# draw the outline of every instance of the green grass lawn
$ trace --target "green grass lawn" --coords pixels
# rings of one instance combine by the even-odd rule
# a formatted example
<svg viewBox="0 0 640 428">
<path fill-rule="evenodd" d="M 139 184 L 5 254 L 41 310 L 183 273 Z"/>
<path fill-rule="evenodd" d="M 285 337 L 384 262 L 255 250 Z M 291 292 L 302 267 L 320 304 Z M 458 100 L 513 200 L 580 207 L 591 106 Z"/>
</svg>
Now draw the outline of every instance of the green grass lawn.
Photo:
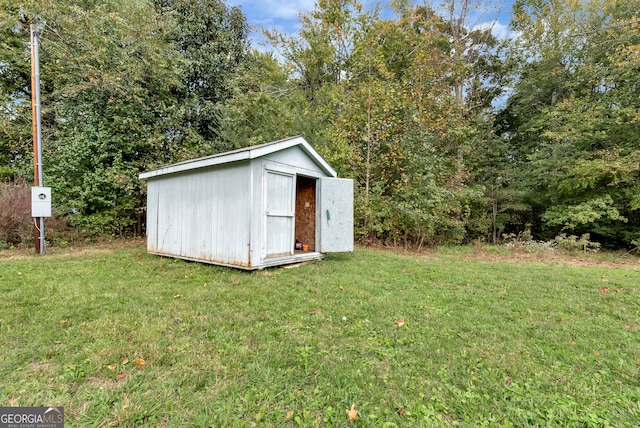
<svg viewBox="0 0 640 428">
<path fill-rule="evenodd" d="M 0 406 L 64 405 L 67 426 L 369 426 L 373 427 L 492 426 L 638 426 L 640 419 L 640 264 L 581 266 L 553 262 L 505 261 L 471 257 L 470 251 L 436 251 L 429 254 L 405 254 L 360 248 L 352 255 L 336 255 L 296 268 L 246 272 L 148 255 L 140 243 L 96 248 L 57 250 L 44 257 L 8 251 L 0 252 Z M 358 413 L 353 421 L 346 412 L 353 404 Z"/>
</svg>

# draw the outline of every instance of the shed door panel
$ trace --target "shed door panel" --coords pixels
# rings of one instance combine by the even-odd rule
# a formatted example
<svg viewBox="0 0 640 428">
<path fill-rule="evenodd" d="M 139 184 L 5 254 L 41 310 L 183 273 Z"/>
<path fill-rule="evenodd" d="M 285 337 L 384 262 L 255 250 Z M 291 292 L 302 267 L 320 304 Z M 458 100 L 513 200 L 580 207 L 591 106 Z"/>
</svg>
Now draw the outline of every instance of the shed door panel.
<svg viewBox="0 0 640 428">
<path fill-rule="evenodd" d="M 320 252 L 352 252 L 354 247 L 353 236 L 353 180 L 349 179 L 327 178 L 321 178 L 319 181 L 319 196 L 320 236 L 320 244 L 319 248 Z"/>
<path fill-rule="evenodd" d="M 267 186 L 266 195 L 266 256 L 270 257 L 290 255 L 293 254 L 294 244 L 293 234 L 294 232 L 295 176 L 290 174 L 282 173 L 266 170 L 266 182 Z"/>
</svg>

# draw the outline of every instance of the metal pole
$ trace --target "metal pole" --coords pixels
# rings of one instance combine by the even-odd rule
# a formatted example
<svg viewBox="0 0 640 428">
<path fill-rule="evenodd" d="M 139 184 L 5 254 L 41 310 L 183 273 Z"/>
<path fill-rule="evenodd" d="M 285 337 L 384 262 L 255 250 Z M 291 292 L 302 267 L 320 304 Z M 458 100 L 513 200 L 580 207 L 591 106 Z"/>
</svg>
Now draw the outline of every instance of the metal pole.
<svg viewBox="0 0 640 428">
<path fill-rule="evenodd" d="M 43 180 L 42 162 L 41 123 L 40 94 L 39 56 L 38 47 L 39 36 L 35 25 L 32 23 L 30 27 L 31 35 L 32 94 L 32 113 L 33 127 L 34 149 L 34 185 L 42 187 L 44 185 Z M 35 225 L 36 249 L 42 256 L 45 252 L 44 237 L 44 218 L 40 216 L 38 220 L 39 226 Z"/>
</svg>

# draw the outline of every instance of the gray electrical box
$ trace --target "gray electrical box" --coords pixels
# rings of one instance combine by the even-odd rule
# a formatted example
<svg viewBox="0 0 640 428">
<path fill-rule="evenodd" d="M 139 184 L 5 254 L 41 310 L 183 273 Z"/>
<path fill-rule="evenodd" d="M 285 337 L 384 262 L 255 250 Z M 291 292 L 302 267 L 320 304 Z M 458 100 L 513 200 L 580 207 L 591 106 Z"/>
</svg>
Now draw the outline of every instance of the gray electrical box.
<svg viewBox="0 0 640 428">
<path fill-rule="evenodd" d="M 32 217 L 51 217 L 51 187 L 31 187 L 32 203 Z"/>
</svg>

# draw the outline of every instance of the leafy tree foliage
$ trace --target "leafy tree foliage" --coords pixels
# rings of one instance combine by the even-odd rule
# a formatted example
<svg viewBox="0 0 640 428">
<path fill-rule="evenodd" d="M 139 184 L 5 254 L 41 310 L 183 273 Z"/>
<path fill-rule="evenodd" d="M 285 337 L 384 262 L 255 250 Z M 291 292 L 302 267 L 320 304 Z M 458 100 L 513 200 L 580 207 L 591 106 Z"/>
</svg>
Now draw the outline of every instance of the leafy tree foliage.
<svg viewBox="0 0 640 428">
<path fill-rule="evenodd" d="M 415 7 L 398 2 L 394 19 L 381 19 L 377 9 L 364 13 L 356 2 L 317 2 L 315 10 L 301 18 L 302 29 L 296 38 L 267 33 L 294 70 L 292 77 L 307 96 L 309 108 L 323 121 L 324 134 L 313 137 L 337 164 L 346 166 L 345 174 L 354 178 L 357 185 L 356 219 L 359 235 L 365 239 L 379 239 L 389 242 L 419 245 L 440 242 L 459 242 L 470 237 L 469 232 L 482 235 L 488 231 L 489 224 L 480 187 L 473 185 L 470 170 L 464 163 L 464 158 L 485 135 L 477 132 L 475 126 L 497 92 L 479 90 L 490 81 L 468 73 L 475 58 L 488 58 L 494 40 L 487 34 L 466 37 L 471 34 L 460 22 L 455 28 L 460 31 L 458 40 L 451 39 L 451 24 L 425 6 Z M 456 48 L 465 53 L 452 60 Z M 471 49 L 460 49 L 463 44 Z"/>
<path fill-rule="evenodd" d="M 246 19 L 239 8 L 228 8 L 221 0 L 153 0 L 160 16 L 173 22 L 168 37 L 182 61 L 183 85 L 174 95 L 174 102 L 180 106 L 179 111 L 175 112 L 176 122 L 172 138 L 179 140 L 181 146 L 187 146 L 197 151 L 225 149 L 223 147 L 211 147 L 211 143 L 217 140 L 220 126 L 220 110 L 218 104 L 231 97 L 233 89 L 233 82 L 243 63 L 247 60 L 248 48 L 248 27 Z"/>
<path fill-rule="evenodd" d="M 590 236 L 610 246 L 640 245 L 640 92 L 640 29 L 635 2 L 630 0 L 515 0 L 512 27 L 519 35 L 511 41 L 498 41 L 488 28 L 477 28 L 468 22 L 476 3 L 471 0 L 444 0 L 438 9 L 395 0 L 383 15 L 378 7 L 366 9 L 355 0 L 318 0 L 313 11 L 300 16 L 301 31 L 292 36 L 264 31 L 275 51 L 266 53 L 249 49 L 247 23 L 240 9 L 229 7 L 220 0 L 49 0 L 45 9 L 36 0 L 0 1 L 0 179 L 32 175 L 28 27 L 35 23 L 40 31 L 45 180 L 55 189 L 56 205 L 74 224 L 99 233 L 140 232 L 145 194 L 137 178 L 139 172 L 163 164 L 300 134 L 305 136 L 341 174 L 356 179 L 356 229 L 360 239 L 403 245 L 453 243 L 483 237 L 497 242 L 502 234 L 530 228 L 535 236 L 550 239 L 561 233 Z M 511 94 L 496 115 L 491 107 L 513 81 Z"/>
<path fill-rule="evenodd" d="M 32 23 L 38 25 L 41 36 L 41 67 L 45 178 L 54 189 L 57 209 L 70 216 L 72 223 L 98 233 L 124 233 L 133 229 L 140 232 L 144 203 L 144 191 L 137 177 L 140 172 L 151 167 L 192 156 L 215 146 L 211 139 L 218 129 L 216 105 L 229 96 L 233 70 L 245 59 L 247 27 L 242 13 L 217 1 L 193 2 L 171 2 L 172 6 L 155 5 L 143 0 L 110 0 L 104 2 L 53 0 L 43 10 L 37 2 L 25 0 L 16 5 L 2 0 L 2 41 L 9 48 L 3 56 L 2 86 L 3 126 L 2 153 L 9 151 L 15 167 L 22 175 L 29 176 L 31 165 L 25 141 L 29 143 L 30 120 L 28 27 Z"/>
<path fill-rule="evenodd" d="M 639 104 L 640 33 L 635 1 L 610 2 L 595 0 L 584 2 L 555 0 L 540 2 L 520 1 L 515 4 L 514 27 L 522 32 L 520 43 L 520 79 L 506 109 L 506 133 L 520 145 L 520 153 L 515 156 L 526 160 L 525 181 L 529 183 L 529 199 L 535 211 L 540 213 L 537 232 L 554 235 L 562 231 L 576 234 L 591 233 L 592 238 L 604 240 L 611 246 L 640 243 L 639 210 L 640 147 L 637 142 L 640 129 L 638 118 Z"/>
</svg>

